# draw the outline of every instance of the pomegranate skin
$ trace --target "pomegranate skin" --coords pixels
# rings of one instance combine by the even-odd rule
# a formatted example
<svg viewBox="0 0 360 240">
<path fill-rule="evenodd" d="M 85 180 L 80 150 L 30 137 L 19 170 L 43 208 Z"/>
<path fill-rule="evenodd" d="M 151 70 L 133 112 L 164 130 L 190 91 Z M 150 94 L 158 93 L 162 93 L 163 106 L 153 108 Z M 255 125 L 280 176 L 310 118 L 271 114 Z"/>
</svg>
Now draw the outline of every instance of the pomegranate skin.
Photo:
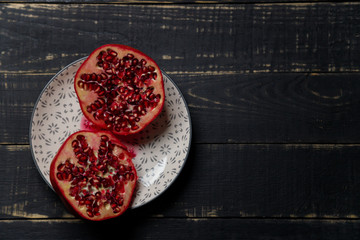
<svg viewBox="0 0 360 240">
<path fill-rule="evenodd" d="M 73 134 L 65 141 L 52 161 L 50 168 L 50 179 L 52 186 L 70 212 L 79 217 L 93 221 L 100 221 L 120 216 L 127 210 L 131 203 L 138 177 L 134 166 L 132 162 L 133 153 L 129 152 L 125 146 L 110 132 L 102 131 L 95 132 L 87 131 L 80 131 Z M 86 150 L 88 158 L 86 163 L 78 157 L 81 147 L 83 155 Z M 111 163 L 101 169 L 98 167 L 104 165 L 106 161 Z M 107 158 L 101 151 L 105 152 L 113 158 Z M 79 136 L 82 136 L 84 140 L 80 144 Z M 85 177 L 87 182 L 85 185 L 81 184 Z M 105 145 L 108 150 L 103 151 L 101 148 L 105 149 Z M 94 165 L 99 169 L 93 170 Z M 95 180 L 97 180 L 98 184 L 94 184 Z M 73 190 L 79 188 L 76 192 Z M 99 160 L 100 158 L 107 160 Z M 79 171 L 82 167 L 83 171 Z"/>
<path fill-rule="evenodd" d="M 110 131 L 117 135 L 126 135 L 138 133 L 151 123 L 161 112 L 163 108 L 165 96 L 163 76 L 159 67 L 153 59 L 140 51 L 131 47 L 119 44 L 106 44 L 94 50 L 79 68 L 74 79 L 74 86 L 82 112 L 86 118 L 99 128 Z"/>
</svg>

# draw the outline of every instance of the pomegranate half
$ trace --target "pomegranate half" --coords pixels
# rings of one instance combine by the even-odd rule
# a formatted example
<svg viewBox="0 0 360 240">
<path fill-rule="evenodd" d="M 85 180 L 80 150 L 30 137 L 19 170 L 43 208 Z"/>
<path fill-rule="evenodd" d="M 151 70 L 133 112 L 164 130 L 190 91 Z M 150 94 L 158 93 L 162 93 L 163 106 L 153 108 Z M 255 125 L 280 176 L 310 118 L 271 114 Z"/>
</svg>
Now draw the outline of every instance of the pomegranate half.
<svg viewBox="0 0 360 240">
<path fill-rule="evenodd" d="M 163 77 L 160 68 L 153 59 L 138 50 L 125 45 L 115 44 L 109 44 L 100 47 L 93 51 L 80 67 L 76 73 L 74 83 L 75 89 L 83 114 L 98 127 L 111 131 L 116 134 L 125 135 L 136 133 L 143 129 L 154 119 L 159 115 L 163 107 L 165 99 Z"/>
<path fill-rule="evenodd" d="M 132 162 L 133 155 L 115 136 L 108 132 L 102 131 L 96 132 L 84 131 L 80 131 L 73 134 L 64 142 L 51 164 L 50 169 L 50 180 L 53 187 L 66 205 L 77 215 L 86 219 L 98 221 L 116 217 L 122 214 L 130 205 L 136 184 L 137 178 L 136 170 Z"/>
</svg>

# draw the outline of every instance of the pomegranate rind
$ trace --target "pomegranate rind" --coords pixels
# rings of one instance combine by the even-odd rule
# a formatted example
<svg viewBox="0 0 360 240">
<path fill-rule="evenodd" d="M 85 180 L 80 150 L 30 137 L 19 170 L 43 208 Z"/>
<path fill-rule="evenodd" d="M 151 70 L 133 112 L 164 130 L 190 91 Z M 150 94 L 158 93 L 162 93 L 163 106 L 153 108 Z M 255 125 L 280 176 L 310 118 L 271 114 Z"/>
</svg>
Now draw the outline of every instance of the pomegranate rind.
<svg viewBox="0 0 360 240">
<path fill-rule="evenodd" d="M 50 181 L 55 191 L 64 203 L 73 214 L 88 220 L 99 221 L 117 217 L 125 212 L 131 204 L 133 195 L 136 187 L 136 183 L 138 178 L 135 167 L 132 161 L 133 153 L 129 152 L 125 146 L 111 133 L 107 131 L 100 131 L 96 132 L 86 131 L 77 131 L 67 138 L 52 161 L 50 167 Z M 80 206 L 77 200 L 69 194 L 70 185 L 71 185 L 70 181 L 59 180 L 55 175 L 59 172 L 57 168 L 59 164 L 63 163 L 67 159 L 73 159 L 72 163 L 76 166 L 82 166 L 75 162 L 76 157 L 71 143 L 79 135 L 84 135 L 95 154 L 99 148 L 101 136 L 106 135 L 109 139 L 116 147 L 115 154 L 119 155 L 124 152 L 125 158 L 119 162 L 126 166 L 131 166 L 134 174 L 134 180 L 126 182 L 122 196 L 124 200 L 123 204 L 118 212 L 114 213 L 112 209 L 104 207 L 100 208 L 100 215 L 90 217 L 88 216 L 86 207 Z"/>
<path fill-rule="evenodd" d="M 163 77 L 161 70 L 157 63 L 151 58 L 142 52 L 134 48 L 125 45 L 117 44 L 108 44 L 100 47 L 94 50 L 82 64 L 79 68 L 75 76 L 74 81 L 74 87 L 79 101 L 80 107 L 85 117 L 94 124 L 100 128 L 110 131 L 117 135 L 126 135 L 133 134 L 137 133 L 141 131 L 153 121 L 162 111 L 165 100 L 165 95 Z M 147 65 L 155 67 L 155 72 L 158 78 L 149 85 L 154 87 L 154 95 L 160 94 L 161 98 L 156 107 L 152 109 L 142 116 L 137 124 L 139 128 L 135 130 L 123 131 L 114 131 L 110 129 L 107 129 L 105 122 L 101 119 L 95 119 L 93 115 L 87 111 L 88 104 L 98 100 L 98 94 L 93 91 L 87 91 L 83 89 L 78 86 L 78 82 L 81 81 L 81 75 L 85 73 L 86 74 L 93 73 L 100 74 L 104 72 L 103 69 L 97 66 L 97 57 L 101 51 L 107 51 L 107 49 L 111 49 L 117 52 L 119 56 L 124 56 L 129 53 L 134 55 L 134 58 L 143 59 L 147 60 Z"/>
</svg>

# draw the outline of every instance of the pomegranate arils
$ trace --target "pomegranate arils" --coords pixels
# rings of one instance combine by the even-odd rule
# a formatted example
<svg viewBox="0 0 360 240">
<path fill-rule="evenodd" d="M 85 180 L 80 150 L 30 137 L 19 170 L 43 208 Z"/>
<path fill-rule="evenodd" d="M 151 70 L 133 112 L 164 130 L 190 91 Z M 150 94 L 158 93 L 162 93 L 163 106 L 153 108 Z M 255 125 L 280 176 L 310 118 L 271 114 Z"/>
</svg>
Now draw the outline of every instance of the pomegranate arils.
<svg viewBox="0 0 360 240">
<path fill-rule="evenodd" d="M 96 216 L 101 216 L 101 209 L 109 205 L 114 213 L 118 213 L 121 211 L 124 201 L 122 194 L 124 194 L 124 187 L 127 182 L 135 180 L 134 170 L 131 166 L 127 167 L 119 162 L 124 160 L 125 154 L 117 151 L 118 156 L 114 155 L 115 144 L 111 141 L 107 135 L 101 135 L 97 152 L 94 152 L 93 148 L 89 146 L 87 138 L 83 134 L 78 134 L 75 139 L 71 141 L 71 147 L 75 156 L 75 159 L 68 158 L 59 163 L 56 168 L 57 172 L 56 177 L 59 182 L 69 182 L 70 186 L 67 194 L 77 201 L 78 206 L 86 206 L 86 213 L 89 218 L 93 218 Z"/>
<path fill-rule="evenodd" d="M 119 45 L 109 45 L 98 52 L 94 59 L 96 63 L 93 72 L 87 68 L 87 72 L 82 72 L 76 81 L 76 86 L 83 90 L 96 93 L 98 97 L 89 101 L 83 108 L 84 115 L 86 111 L 95 121 L 103 121 L 100 126 L 115 133 L 122 134 L 145 127 L 160 111 L 163 105 L 163 101 L 159 104 L 161 97 L 156 97 L 150 94 L 154 91 L 154 82 L 158 81 L 162 84 L 155 84 L 160 87 L 160 93 L 163 93 L 163 88 L 162 77 L 159 79 L 160 70 L 152 60 L 146 61 L 147 56 L 143 58 L 137 56 L 142 56 L 142 53 L 135 56 L 132 49 L 128 47 L 130 52 L 126 53 L 126 50 L 119 50 Z M 159 105 L 159 109 L 154 112 L 150 118 L 143 123 L 140 123 L 141 119 L 149 112 L 154 109 Z M 96 125 L 101 123 L 94 122 Z M 85 102 L 80 104 L 86 104 Z"/>
</svg>

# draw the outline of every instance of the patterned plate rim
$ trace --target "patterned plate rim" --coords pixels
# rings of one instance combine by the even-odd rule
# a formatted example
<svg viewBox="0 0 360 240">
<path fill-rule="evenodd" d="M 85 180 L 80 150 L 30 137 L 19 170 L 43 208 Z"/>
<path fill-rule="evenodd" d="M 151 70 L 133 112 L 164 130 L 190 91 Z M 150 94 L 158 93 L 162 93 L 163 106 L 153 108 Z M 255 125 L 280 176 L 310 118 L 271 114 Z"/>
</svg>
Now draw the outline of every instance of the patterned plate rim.
<svg viewBox="0 0 360 240">
<path fill-rule="evenodd" d="M 65 66 L 52 77 L 43 88 L 38 97 L 34 105 L 32 112 L 30 121 L 29 134 L 29 138 L 31 154 L 35 165 L 42 178 L 49 187 L 54 191 L 53 186 L 47 180 L 43 174 L 38 164 L 37 165 L 35 154 L 33 149 L 32 130 L 32 120 L 33 122 L 35 112 L 41 98 L 48 87 L 64 70 L 76 64 L 81 61 L 83 61 L 88 57 L 83 57 Z M 135 207 L 131 206 L 131 210 L 142 206 L 154 200 L 163 194 L 176 180 L 182 171 L 185 165 L 190 153 L 192 138 L 192 123 L 189 108 L 187 103 L 182 93 L 179 88 L 171 78 L 168 74 L 161 70 L 162 74 L 166 76 L 168 80 L 172 83 L 178 92 L 184 103 L 189 123 L 189 142 L 187 147 L 187 151 L 182 164 L 180 168 L 178 173 L 164 190 L 153 198 L 136 206 Z"/>
</svg>

